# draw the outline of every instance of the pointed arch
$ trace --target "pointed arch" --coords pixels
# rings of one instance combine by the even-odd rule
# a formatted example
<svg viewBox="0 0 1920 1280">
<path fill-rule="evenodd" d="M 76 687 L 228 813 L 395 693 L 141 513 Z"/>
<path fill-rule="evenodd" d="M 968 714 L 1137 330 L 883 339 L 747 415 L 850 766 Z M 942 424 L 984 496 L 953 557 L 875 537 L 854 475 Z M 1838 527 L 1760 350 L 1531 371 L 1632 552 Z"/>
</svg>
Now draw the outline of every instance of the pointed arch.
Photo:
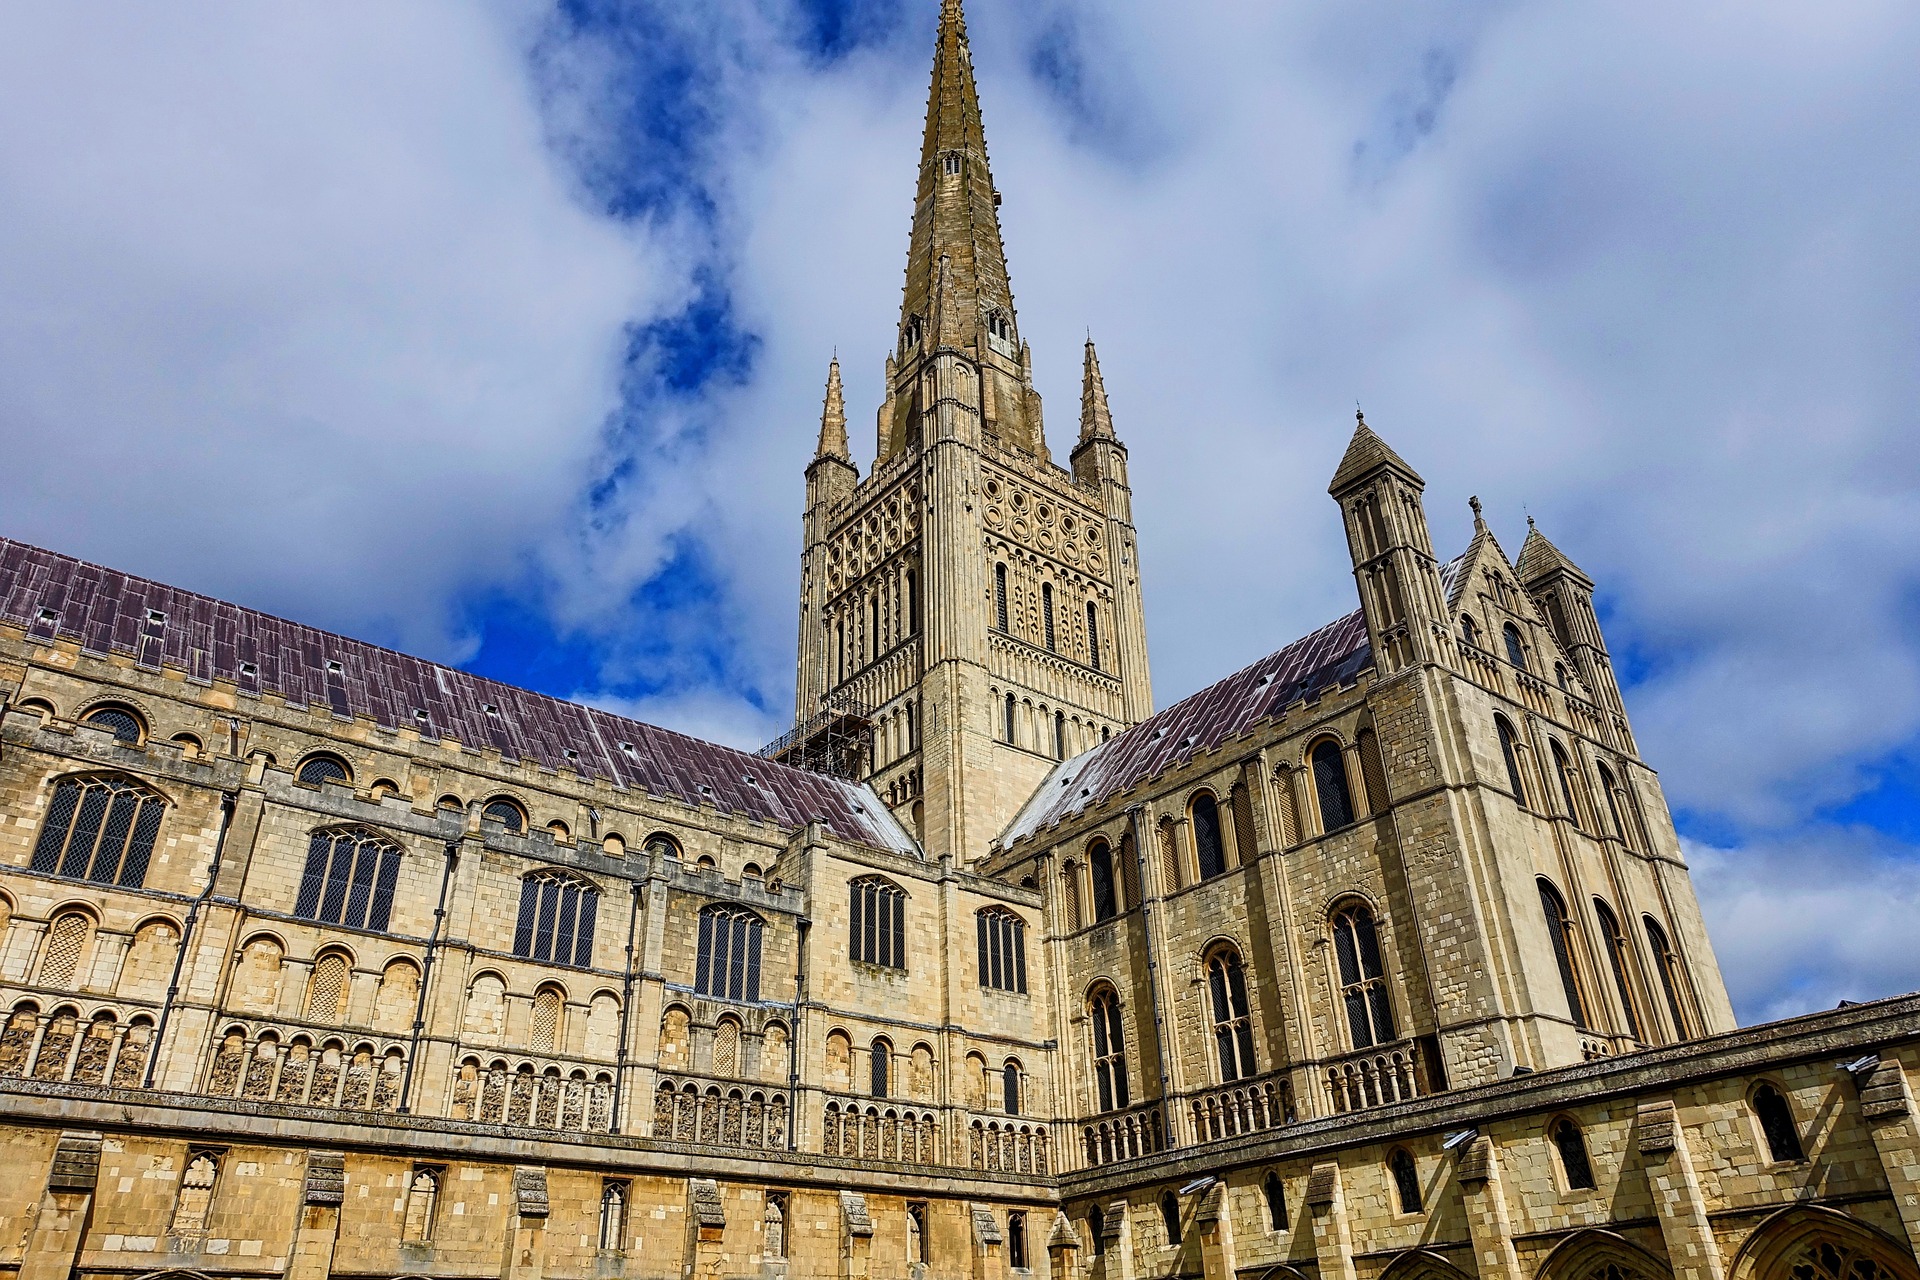
<svg viewBox="0 0 1920 1280">
<path fill-rule="evenodd" d="M 1541 1263 L 1535 1280 L 1593 1280 L 1595 1276 L 1607 1277 L 1618 1276 L 1620 1280 L 1672 1280 L 1671 1270 L 1663 1260 L 1615 1232 L 1599 1229 L 1586 1229 L 1574 1233 L 1558 1243 Z"/>
<path fill-rule="evenodd" d="M 1871 1263 L 1880 1280 L 1920 1280 L 1920 1268 L 1916 1268 L 1911 1251 L 1900 1242 L 1853 1217 L 1825 1207 L 1802 1205 L 1783 1209 L 1764 1220 L 1739 1248 L 1727 1270 L 1728 1280 L 1791 1280 L 1803 1271 L 1813 1280 L 1841 1280 L 1849 1275 L 1849 1263 L 1855 1259 Z"/>
<path fill-rule="evenodd" d="M 1424 1249 L 1414 1249 L 1400 1253 L 1381 1273 L 1380 1280 L 1473 1280 L 1470 1276 L 1435 1252 Z"/>
</svg>

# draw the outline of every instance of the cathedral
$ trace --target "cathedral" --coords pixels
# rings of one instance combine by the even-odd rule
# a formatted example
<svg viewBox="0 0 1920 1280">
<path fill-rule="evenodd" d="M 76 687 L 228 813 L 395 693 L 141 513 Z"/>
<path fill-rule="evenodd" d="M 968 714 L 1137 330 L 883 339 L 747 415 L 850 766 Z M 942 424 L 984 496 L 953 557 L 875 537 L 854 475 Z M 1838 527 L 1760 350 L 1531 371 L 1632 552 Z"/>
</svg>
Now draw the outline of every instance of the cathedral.
<svg viewBox="0 0 1920 1280">
<path fill-rule="evenodd" d="M 756 754 L 716 745 L 0 538 L 0 1144 L 0 1280 L 402 1280 L 1920 1280 L 1920 994 L 1755 1026 L 1737 1026 L 1656 771 L 1640 756 L 1584 572 L 1535 528 L 1511 560 L 1479 516 L 1464 550 L 1432 546 L 1419 471 L 1362 420 L 1331 477 L 1327 513 L 1345 528 L 1357 607 L 1181 702 L 1154 710 L 1127 449 L 1088 342 L 1076 438 L 1063 464 L 1053 456 L 1017 315 L 960 0 L 943 0 L 903 288 L 867 474 L 855 466 L 837 363 L 805 480 L 794 729 Z"/>
</svg>

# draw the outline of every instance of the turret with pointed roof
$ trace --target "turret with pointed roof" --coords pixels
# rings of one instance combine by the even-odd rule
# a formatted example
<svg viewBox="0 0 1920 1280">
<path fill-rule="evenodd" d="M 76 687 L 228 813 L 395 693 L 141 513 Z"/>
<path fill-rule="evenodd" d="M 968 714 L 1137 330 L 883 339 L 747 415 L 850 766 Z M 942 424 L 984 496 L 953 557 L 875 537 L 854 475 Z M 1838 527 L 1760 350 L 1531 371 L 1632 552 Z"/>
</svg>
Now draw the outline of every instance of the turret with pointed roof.
<svg viewBox="0 0 1920 1280">
<path fill-rule="evenodd" d="M 1383 676 L 1435 657 L 1445 638 L 1447 612 L 1421 497 L 1425 481 L 1356 414 L 1356 428 L 1328 490 L 1345 514 L 1352 561 L 1377 665 Z"/>
</svg>

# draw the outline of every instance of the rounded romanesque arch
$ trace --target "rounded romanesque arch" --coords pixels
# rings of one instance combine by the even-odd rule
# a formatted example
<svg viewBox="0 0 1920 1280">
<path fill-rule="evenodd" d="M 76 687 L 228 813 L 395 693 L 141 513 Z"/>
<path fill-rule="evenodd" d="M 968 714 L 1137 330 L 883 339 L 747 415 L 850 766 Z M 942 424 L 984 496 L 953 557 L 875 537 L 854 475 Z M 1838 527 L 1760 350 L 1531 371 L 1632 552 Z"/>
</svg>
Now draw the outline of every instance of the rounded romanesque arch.
<svg viewBox="0 0 1920 1280">
<path fill-rule="evenodd" d="M 1728 1280 L 1920 1280 L 1911 1249 L 1877 1229 L 1840 1212 L 1816 1206 L 1798 1206 L 1777 1212 L 1760 1223 L 1735 1255 L 1727 1271 Z"/>
<path fill-rule="evenodd" d="M 1671 1270 L 1663 1260 L 1615 1232 L 1596 1229 L 1577 1231 L 1557 1244 L 1542 1262 L 1537 1273 L 1537 1280 L 1672 1280 Z"/>
</svg>

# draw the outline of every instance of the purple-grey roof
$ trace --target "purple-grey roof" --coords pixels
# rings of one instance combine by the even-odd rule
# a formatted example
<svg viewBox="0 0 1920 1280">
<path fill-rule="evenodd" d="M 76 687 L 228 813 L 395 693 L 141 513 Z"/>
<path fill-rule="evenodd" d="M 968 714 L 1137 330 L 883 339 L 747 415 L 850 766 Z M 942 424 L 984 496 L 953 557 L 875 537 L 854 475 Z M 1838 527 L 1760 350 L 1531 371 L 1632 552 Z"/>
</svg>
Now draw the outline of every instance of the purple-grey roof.
<svg viewBox="0 0 1920 1280">
<path fill-rule="evenodd" d="M 292 706 L 325 706 L 341 717 L 366 716 L 385 728 L 416 728 L 428 741 L 450 736 L 467 747 L 496 747 L 504 758 L 606 778 L 619 788 L 663 796 L 791 829 L 819 819 L 842 838 L 886 849 L 916 853 L 915 844 L 870 788 L 794 768 L 607 712 L 527 690 L 0 537 L 0 622 L 23 628 L 34 641 L 66 639 L 95 654 L 123 653 L 144 669 L 174 668 L 196 681 L 231 680 L 243 693 L 276 693 Z"/>
<path fill-rule="evenodd" d="M 999 839 L 1003 847 L 1091 807 L 1247 732 L 1258 721 L 1275 715 L 1291 704 L 1351 681 L 1373 661 L 1363 614 L 1358 609 L 1219 682 L 1159 712 L 1126 731 L 1057 767 Z"/>
</svg>

